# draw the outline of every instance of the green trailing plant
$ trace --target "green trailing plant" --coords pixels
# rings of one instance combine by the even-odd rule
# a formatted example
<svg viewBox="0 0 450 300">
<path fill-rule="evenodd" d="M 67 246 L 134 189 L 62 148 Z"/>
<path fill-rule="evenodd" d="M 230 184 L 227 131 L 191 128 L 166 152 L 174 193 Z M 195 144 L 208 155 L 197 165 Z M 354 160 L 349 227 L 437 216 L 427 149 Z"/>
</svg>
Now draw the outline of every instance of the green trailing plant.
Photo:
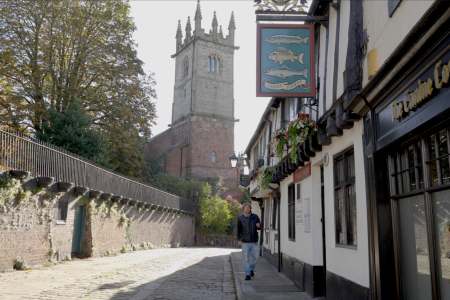
<svg viewBox="0 0 450 300">
<path fill-rule="evenodd" d="M 259 178 L 259 183 L 262 189 L 267 189 L 272 181 L 272 178 L 275 171 L 275 167 L 267 167 L 262 173 Z"/>
<path fill-rule="evenodd" d="M 32 193 L 23 189 L 21 181 L 10 177 L 9 174 L 4 173 L 0 175 L 0 207 L 6 210 L 7 206 L 16 204 L 17 205 L 28 202 L 31 198 Z"/>
<path fill-rule="evenodd" d="M 28 270 L 29 268 L 23 259 L 24 258 L 18 257 L 14 260 L 13 269 L 16 270 Z"/>
<path fill-rule="evenodd" d="M 306 114 L 300 113 L 297 119 L 290 122 L 286 129 L 280 129 L 277 133 L 275 139 L 276 144 L 275 147 L 276 153 L 278 157 L 282 158 L 286 149 L 289 154 L 292 161 L 296 162 L 298 158 L 297 155 L 297 149 L 299 144 L 303 143 L 317 130 L 317 126 L 315 122 Z"/>
<path fill-rule="evenodd" d="M 276 145 L 275 146 L 275 151 L 278 157 L 282 157 L 288 145 L 288 140 L 287 133 L 286 129 L 282 128 L 280 128 L 277 132 L 275 137 L 275 141 Z"/>
<path fill-rule="evenodd" d="M 119 227 L 129 227 L 131 223 L 131 220 L 123 213 L 122 213 L 119 218 Z"/>
</svg>

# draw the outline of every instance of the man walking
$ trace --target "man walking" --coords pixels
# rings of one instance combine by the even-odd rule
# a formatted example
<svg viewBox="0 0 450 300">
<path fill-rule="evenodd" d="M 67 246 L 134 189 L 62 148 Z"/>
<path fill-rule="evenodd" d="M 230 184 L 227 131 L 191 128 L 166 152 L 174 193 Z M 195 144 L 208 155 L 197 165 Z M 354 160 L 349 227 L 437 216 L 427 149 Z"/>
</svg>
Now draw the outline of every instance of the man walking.
<svg viewBox="0 0 450 300">
<path fill-rule="evenodd" d="M 246 275 L 245 280 L 250 280 L 254 275 L 254 271 L 258 254 L 258 235 L 257 230 L 261 230 L 261 226 L 259 217 L 251 212 L 251 204 L 245 203 L 243 206 L 243 214 L 238 216 L 237 225 L 237 237 L 240 242 L 241 240 L 245 275 Z"/>
</svg>

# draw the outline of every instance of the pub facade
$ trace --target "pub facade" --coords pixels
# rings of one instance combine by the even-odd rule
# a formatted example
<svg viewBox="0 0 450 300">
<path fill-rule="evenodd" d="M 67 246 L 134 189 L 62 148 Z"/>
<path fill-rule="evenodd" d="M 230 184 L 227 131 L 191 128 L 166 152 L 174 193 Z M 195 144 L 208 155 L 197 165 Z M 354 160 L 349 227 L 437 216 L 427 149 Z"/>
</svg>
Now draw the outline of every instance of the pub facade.
<svg viewBox="0 0 450 300">
<path fill-rule="evenodd" d="M 331 1 L 313 0 L 308 13 L 313 19 L 315 39 L 314 58 L 316 94 L 308 97 L 272 97 L 246 150 L 251 173 L 250 194 L 261 210 L 263 225 L 260 241 L 263 255 L 312 297 L 324 296 L 328 299 L 450 299 L 450 112 L 449 75 L 449 5 L 444 1 Z M 313 128 L 306 136 L 301 129 L 296 142 L 289 138 L 294 126 Z"/>
</svg>

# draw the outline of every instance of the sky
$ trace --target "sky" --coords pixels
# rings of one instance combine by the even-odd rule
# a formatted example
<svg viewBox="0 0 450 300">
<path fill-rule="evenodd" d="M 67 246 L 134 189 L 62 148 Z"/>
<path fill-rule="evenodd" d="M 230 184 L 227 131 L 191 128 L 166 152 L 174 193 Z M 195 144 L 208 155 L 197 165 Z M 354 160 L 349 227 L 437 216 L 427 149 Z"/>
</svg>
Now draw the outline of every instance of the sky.
<svg viewBox="0 0 450 300">
<path fill-rule="evenodd" d="M 153 136 L 167 129 L 171 121 L 171 115 L 173 96 L 175 61 L 170 56 L 175 53 L 175 37 L 178 19 L 182 21 L 183 34 L 186 23 L 187 17 L 191 15 L 191 21 L 193 21 L 197 0 L 131 0 L 131 13 L 137 28 L 134 38 L 138 45 L 138 56 L 144 63 L 144 69 L 147 74 L 151 72 L 155 73 L 157 97 L 156 101 L 157 117 L 157 125 L 153 127 Z M 255 130 L 261 116 L 270 98 L 256 97 L 256 25 L 253 2 L 252 0 L 201 0 L 202 20 L 202 27 L 209 33 L 214 10 L 216 12 L 219 25 L 223 26 L 224 36 L 228 35 L 228 26 L 232 10 L 234 11 L 236 24 L 235 44 L 241 48 L 235 52 L 234 73 L 235 118 L 240 120 L 235 125 L 235 152 L 243 152 Z"/>
</svg>

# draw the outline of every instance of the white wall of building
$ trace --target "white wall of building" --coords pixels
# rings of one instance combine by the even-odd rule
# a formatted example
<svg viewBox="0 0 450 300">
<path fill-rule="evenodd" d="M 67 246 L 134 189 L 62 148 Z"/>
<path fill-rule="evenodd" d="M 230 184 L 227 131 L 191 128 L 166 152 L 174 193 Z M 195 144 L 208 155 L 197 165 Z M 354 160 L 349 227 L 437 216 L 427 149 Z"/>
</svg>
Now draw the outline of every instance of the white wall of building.
<svg viewBox="0 0 450 300">
<path fill-rule="evenodd" d="M 321 213 L 320 184 L 320 168 L 312 167 L 312 172 L 310 176 L 299 182 L 301 186 L 301 198 L 303 217 L 303 223 L 296 223 L 295 241 L 290 240 L 288 236 L 288 187 L 293 181 L 293 176 L 291 175 L 281 182 L 280 188 L 281 196 L 281 225 L 281 251 L 289 256 L 311 265 L 323 265 L 322 252 L 322 236 Z M 296 210 L 299 209 L 299 203 L 296 198 Z M 306 222 L 310 222 L 308 226 Z"/>
<path fill-rule="evenodd" d="M 369 287 L 369 273 L 368 238 L 366 189 L 364 159 L 363 148 L 363 121 L 355 122 L 353 129 L 345 130 L 343 136 L 333 138 L 331 145 L 324 147 L 322 153 L 328 153 L 329 157 L 329 163 L 324 168 L 325 204 L 326 232 L 326 252 L 327 270 L 331 272 L 361 285 L 365 287 Z M 355 187 L 356 195 L 357 223 L 357 248 L 353 249 L 336 246 L 335 235 L 334 185 L 333 156 L 346 149 L 351 146 L 354 146 L 355 169 Z"/>
<path fill-rule="evenodd" d="M 363 6 L 364 14 L 364 28 L 367 30 L 368 38 L 367 52 L 377 48 L 378 56 L 378 64 L 380 68 L 386 60 L 407 35 L 417 22 L 431 6 L 435 2 L 431 0 L 423 1 L 410 1 L 404 0 L 400 2 L 392 17 L 389 17 L 388 6 L 387 1 L 382 1 L 364 0 Z M 363 85 L 368 84 L 367 60 L 364 61 L 364 72 Z"/>
</svg>

